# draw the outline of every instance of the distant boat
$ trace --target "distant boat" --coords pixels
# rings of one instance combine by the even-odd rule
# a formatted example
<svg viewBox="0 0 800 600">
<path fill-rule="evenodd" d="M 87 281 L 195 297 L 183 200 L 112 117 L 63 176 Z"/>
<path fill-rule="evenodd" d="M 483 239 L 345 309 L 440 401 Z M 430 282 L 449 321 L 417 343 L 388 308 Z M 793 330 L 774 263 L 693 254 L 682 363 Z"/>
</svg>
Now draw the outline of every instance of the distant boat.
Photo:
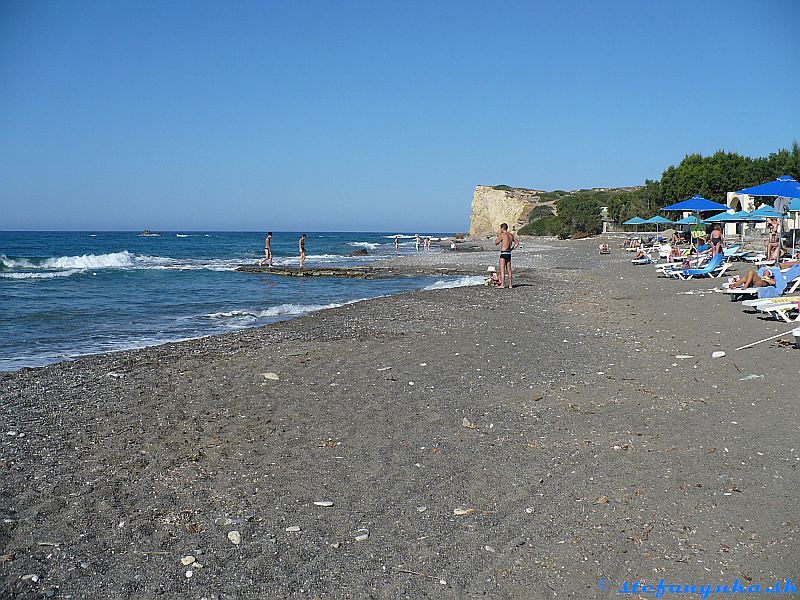
<svg viewBox="0 0 800 600">
<path fill-rule="evenodd" d="M 144 229 L 142 233 L 139 234 L 139 237 L 160 237 L 161 234 L 152 232 L 148 229 Z"/>
</svg>

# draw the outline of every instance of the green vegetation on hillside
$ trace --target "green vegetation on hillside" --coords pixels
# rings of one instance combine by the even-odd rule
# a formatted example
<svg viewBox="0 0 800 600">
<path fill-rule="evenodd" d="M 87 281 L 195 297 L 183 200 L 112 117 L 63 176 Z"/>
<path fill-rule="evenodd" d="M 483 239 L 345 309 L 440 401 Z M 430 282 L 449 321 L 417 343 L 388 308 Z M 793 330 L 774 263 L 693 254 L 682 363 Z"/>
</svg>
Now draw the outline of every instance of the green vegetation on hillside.
<svg viewBox="0 0 800 600">
<path fill-rule="evenodd" d="M 608 207 L 608 216 L 619 224 L 634 216 L 647 217 L 657 214 L 662 207 L 699 194 L 706 198 L 725 203 L 727 192 L 763 183 L 782 175 L 789 175 L 800 180 L 800 146 L 796 141 L 790 150 L 783 149 L 764 157 L 753 158 L 722 151 L 706 157 L 696 154 L 687 155 L 677 166 L 668 166 L 659 181 L 649 180 L 641 187 L 632 191 L 622 190 L 597 191 L 585 190 L 571 193 L 556 191 L 541 195 L 544 201 L 556 200 L 557 216 L 540 215 L 533 211 L 528 224 L 519 231 L 524 234 L 571 236 L 577 233 L 598 233 L 603 229 L 599 210 L 603 206 Z"/>
</svg>

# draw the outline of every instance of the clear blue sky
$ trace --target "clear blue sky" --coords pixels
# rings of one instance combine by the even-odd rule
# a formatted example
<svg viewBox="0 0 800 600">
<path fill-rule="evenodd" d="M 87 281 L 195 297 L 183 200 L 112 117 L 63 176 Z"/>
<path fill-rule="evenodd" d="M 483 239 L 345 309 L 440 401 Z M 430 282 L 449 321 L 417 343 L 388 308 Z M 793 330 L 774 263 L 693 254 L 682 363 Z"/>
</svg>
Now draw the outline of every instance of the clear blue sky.
<svg viewBox="0 0 800 600">
<path fill-rule="evenodd" d="M 800 1 L 541 2 L 393 1 L 267 2 L 165 2 L 0 0 L 0 229 L 21 229 L 448 230 L 465 230 L 475 184 L 503 184 L 547 189 L 640 184 L 691 152 L 710 153 L 721 149 L 762 156 L 800 139 Z"/>
</svg>

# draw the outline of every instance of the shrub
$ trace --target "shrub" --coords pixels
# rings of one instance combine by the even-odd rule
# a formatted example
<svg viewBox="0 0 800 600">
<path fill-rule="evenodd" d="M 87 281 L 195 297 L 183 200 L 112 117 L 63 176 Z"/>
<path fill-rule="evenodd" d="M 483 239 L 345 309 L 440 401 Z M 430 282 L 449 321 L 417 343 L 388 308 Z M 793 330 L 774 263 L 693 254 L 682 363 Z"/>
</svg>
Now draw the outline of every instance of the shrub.
<svg viewBox="0 0 800 600">
<path fill-rule="evenodd" d="M 529 223 L 521 228 L 518 233 L 522 235 L 549 236 L 559 236 L 563 228 L 563 224 L 558 216 L 552 215 L 543 217 Z"/>
</svg>

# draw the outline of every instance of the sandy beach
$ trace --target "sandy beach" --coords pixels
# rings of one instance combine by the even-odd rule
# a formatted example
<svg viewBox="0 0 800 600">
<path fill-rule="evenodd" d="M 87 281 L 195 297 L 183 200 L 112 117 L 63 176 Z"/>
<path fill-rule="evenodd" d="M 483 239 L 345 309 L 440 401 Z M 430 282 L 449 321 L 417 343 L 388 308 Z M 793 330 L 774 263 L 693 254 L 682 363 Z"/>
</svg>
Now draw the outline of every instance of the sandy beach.
<svg viewBox="0 0 800 600">
<path fill-rule="evenodd" d="M 635 267 L 613 239 L 611 256 L 597 256 L 597 239 L 573 242 L 528 238 L 514 256 L 515 290 L 468 287 L 417 292 L 348 305 L 258 329 L 0 374 L 1 598 L 611 598 L 625 582 L 729 585 L 735 580 L 764 587 L 800 575 L 798 399 L 798 350 L 774 342 L 737 352 L 733 348 L 790 329 L 789 325 L 762 320 L 712 290 L 720 280 L 660 280 L 650 267 Z M 480 274 L 498 258 L 495 251 L 433 254 L 395 259 L 395 268 Z"/>
</svg>

